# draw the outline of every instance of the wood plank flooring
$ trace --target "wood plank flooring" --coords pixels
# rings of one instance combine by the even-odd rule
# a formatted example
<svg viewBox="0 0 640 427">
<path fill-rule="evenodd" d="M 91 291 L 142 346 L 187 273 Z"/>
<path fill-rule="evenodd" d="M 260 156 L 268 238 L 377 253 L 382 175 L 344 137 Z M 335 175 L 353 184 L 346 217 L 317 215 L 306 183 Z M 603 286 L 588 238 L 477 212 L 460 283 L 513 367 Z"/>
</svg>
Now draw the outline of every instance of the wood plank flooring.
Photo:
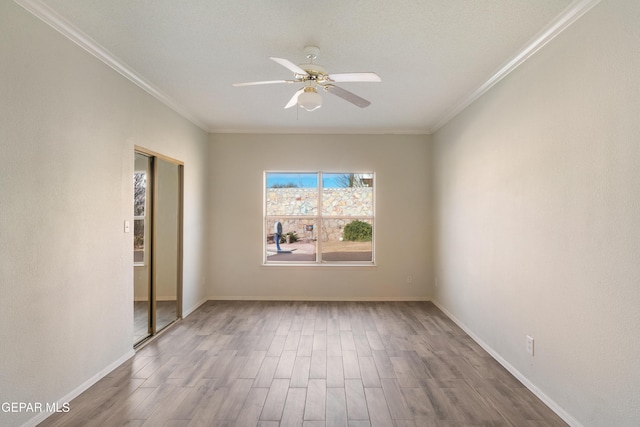
<svg viewBox="0 0 640 427">
<path fill-rule="evenodd" d="M 46 426 L 162 426 L 173 427 L 216 426 L 300 426 L 305 427 L 328 426 L 416 426 L 458 427 L 463 426 L 563 426 L 567 425 L 493 359 L 430 302 L 215 302 L 211 301 L 202 306 L 70 403 L 71 412 L 55 414 L 39 425 Z"/>
</svg>

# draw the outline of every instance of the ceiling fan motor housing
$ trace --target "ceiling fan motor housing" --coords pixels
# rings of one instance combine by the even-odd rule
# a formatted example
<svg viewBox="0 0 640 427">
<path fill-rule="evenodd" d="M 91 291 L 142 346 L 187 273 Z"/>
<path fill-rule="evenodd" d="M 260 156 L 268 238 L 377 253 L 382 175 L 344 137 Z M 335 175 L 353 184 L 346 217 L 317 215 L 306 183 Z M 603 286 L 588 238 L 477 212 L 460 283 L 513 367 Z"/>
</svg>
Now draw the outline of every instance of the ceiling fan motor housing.
<svg viewBox="0 0 640 427">
<path fill-rule="evenodd" d="M 234 83 L 233 86 L 248 86 L 281 83 L 301 83 L 305 86 L 298 90 L 283 108 L 287 109 L 297 104 L 308 111 L 312 111 L 322 106 L 322 98 L 316 88 L 320 88 L 324 91 L 339 97 L 361 108 L 367 107 L 370 102 L 340 87 L 334 85 L 334 83 L 351 82 L 381 82 L 380 76 L 372 72 L 335 73 L 331 74 L 322 66 L 314 63 L 320 52 L 318 46 L 305 46 L 304 53 L 309 62 L 298 65 L 286 59 L 275 57 L 268 58 L 286 68 L 294 74 L 294 80 L 282 80 L 262 81 L 243 83 Z"/>
<path fill-rule="evenodd" d="M 328 74 L 327 70 L 323 67 L 317 64 L 311 63 L 306 64 L 300 64 L 299 66 L 308 73 L 308 75 L 296 76 L 304 81 L 309 80 L 321 81 L 320 82 L 328 80 Z"/>
</svg>

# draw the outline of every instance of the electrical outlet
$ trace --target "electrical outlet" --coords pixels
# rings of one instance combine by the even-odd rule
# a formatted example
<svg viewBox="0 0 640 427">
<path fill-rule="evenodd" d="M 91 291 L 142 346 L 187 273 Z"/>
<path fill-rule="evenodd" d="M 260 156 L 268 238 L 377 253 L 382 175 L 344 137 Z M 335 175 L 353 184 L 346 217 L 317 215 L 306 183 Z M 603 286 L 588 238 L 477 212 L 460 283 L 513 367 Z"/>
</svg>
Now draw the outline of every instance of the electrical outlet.
<svg viewBox="0 0 640 427">
<path fill-rule="evenodd" d="M 413 279 L 411 275 L 408 275 L 406 279 L 406 283 L 411 284 L 413 283 Z"/>
<path fill-rule="evenodd" d="M 530 336 L 527 336 L 526 339 L 526 350 L 529 355 L 534 356 L 534 338 Z"/>
</svg>

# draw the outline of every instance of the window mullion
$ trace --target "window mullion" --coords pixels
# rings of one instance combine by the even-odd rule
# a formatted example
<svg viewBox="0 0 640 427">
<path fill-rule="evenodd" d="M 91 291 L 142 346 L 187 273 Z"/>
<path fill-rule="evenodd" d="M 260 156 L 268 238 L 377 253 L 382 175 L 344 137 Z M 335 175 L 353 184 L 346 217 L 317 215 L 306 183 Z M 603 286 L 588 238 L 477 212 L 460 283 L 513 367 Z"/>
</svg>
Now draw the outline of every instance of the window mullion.
<svg viewBox="0 0 640 427">
<path fill-rule="evenodd" d="M 323 226 L 322 221 L 323 199 L 323 191 L 322 172 L 318 172 L 318 184 L 317 215 L 316 222 L 318 229 L 317 233 L 316 248 L 316 263 L 322 263 L 322 234 Z"/>
<path fill-rule="evenodd" d="M 373 173 L 325 172 L 318 170 L 305 172 L 264 172 L 264 234 L 263 243 L 265 250 L 264 263 L 285 265 L 306 264 L 324 265 L 373 264 L 374 256 L 373 228 L 375 220 L 375 201 Z M 294 240 L 289 247 L 284 247 L 283 256 L 274 252 L 273 246 L 278 246 L 270 238 L 273 231 L 274 221 L 282 221 L 284 230 L 299 234 L 297 246 Z M 345 227 L 349 227 L 349 240 L 342 240 Z M 312 222 L 316 224 L 316 232 L 310 232 Z M 359 236 L 371 236 L 370 242 Z M 330 204 L 329 208 L 325 210 L 325 200 Z M 314 214 L 312 204 L 318 206 Z M 294 251 L 292 256 L 286 249 Z M 311 251 L 315 251 L 315 257 L 311 256 Z M 316 200 L 312 200 L 315 192 Z M 364 222 L 364 225 L 354 221 Z M 368 189 L 360 187 L 373 187 Z"/>
</svg>

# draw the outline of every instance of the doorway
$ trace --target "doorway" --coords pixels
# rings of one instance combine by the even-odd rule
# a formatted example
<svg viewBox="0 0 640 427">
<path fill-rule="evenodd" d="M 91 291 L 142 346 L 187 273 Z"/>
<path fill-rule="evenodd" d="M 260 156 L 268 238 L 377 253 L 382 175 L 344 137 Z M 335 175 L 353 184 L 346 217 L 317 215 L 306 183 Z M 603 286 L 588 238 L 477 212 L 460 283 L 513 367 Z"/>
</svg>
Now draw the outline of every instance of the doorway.
<svg viewBox="0 0 640 427">
<path fill-rule="evenodd" d="M 135 155 L 134 182 L 134 272 L 134 330 L 133 341 L 135 348 L 171 324 L 182 316 L 182 229 L 183 207 L 183 163 L 136 146 Z"/>
</svg>

